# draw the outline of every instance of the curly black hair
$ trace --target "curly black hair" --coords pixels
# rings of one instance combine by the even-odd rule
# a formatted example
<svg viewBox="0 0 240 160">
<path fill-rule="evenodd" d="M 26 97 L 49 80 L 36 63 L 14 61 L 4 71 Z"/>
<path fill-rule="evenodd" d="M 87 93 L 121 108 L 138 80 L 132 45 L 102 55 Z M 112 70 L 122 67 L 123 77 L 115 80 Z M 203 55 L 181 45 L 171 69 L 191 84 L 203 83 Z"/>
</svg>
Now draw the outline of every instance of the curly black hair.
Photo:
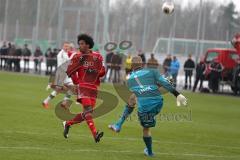
<svg viewBox="0 0 240 160">
<path fill-rule="evenodd" d="M 77 41 L 78 45 L 80 41 L 81 40 L 85 41 L 86 44 L 88 44 L 90 49 L 92 49 L 94 45 L 94 42 L 92 37 L 86 34 L 82 34 L 78 35 L 78 39 L 77 37 L 78 43 Z"/>
</svg>

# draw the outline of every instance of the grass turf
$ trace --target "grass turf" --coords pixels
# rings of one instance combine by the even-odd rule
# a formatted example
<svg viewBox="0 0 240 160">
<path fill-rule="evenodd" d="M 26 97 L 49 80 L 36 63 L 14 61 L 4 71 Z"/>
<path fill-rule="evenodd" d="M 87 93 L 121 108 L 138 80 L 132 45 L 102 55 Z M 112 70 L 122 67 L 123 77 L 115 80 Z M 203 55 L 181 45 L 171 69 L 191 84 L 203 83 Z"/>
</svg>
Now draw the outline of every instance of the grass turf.
<svg viewBox="0 0 240 160">
<path fill-rule="evenodd" d="M 136 111 L 125 124 L 123 129 L 120 134 L 115 134 L 108 130 L 107 125 L 116 121 L 122 112 L 124 103 L 120 98 L 117 108 L 105 115 L 96 119 L 96 127 L 106 132 L 100 144 L 95 144 L 85 123 L 71 127 L 70 136 L 67 140 L 63 138 L 61 122 L 56 116 L 54 110 L 54 106 L 63 98 L 62 94 L 50 103 L 51 107 L 48 111 L 41 107 L 41 101 L 50 93 L 45 91 L 45 89 L 48 79 L 44 77 L 24 75 L 4 72 L 0 72 L 0 155 L 0 160 L 13 160 L 17 159 L 28 160 L 32 159 L 37 160 L 73 160 L 77 159 L 90 160 L 116 160 L 120 159 L 129 160 L 138 160 L 147 159 L 143 154 L 144 145 L 142 139 L 141 128 L 137 120 Z M 203 94 L 187 92 L 183 94 L 189 99 L 189 108 L 180 108 L 175 106 L 175 97 L 169 94 L 164 95 L 164 107 L 158 119 L 157 126 L 152 130 L 153 140 L 153 149 L 156 155 L 153 159 L 176 160 L 201 160 L 212 159 L 223 160 L 240 159 L 240 101 L 239 97 L 235 97 Z M 111 93 L 117 95 L 111 84 L 102 84 L 101 89 Z M 79 111 L 77 105 L 72 105 L 73 112 Z"/>
</svg>

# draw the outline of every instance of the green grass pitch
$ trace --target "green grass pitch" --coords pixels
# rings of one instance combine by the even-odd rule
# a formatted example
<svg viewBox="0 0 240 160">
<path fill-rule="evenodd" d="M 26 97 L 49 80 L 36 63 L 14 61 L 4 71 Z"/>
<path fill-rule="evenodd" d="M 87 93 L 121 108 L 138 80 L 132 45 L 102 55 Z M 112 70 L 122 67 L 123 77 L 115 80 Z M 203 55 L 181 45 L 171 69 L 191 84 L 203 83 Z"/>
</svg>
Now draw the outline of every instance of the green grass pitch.
<svg viewBox="0 0 240 160">
<path fill-rule="evenodd" d="M 62 99 L 62 95 L 51 101 L 49 110 L 43 109 L 41 105 L 42 100 L 50 93 L 44 90 L 49 79 L 42 77 L 0 72 L 0 160 L 103 160 L 140 160 L 151 159 L 174 160 L 240 160 L 240 101 L 239 97 L 225 96 L 185 92 L 184 94 L 189 100 L 189 104 L 188 108 L 176 107 L 175 97 L 169 94 L 164 95 L 164 106 L 161 115 L 156 118 L 158 119 L 157 126 L 152 130 L 153 140 L 153 149 L 155 153 L 155 158 L 148 158 L 143 155 L 144 145 L 142 139 L 141 128 L 137 120 L 135 111 L 133 115 L 124 125 L 124 127 L 120 134 L 116 134 L 107 129 L 107 125 L 117 120 L 123 109 L 124 102 L 120 100 L 117 108 L 107 114 L 95 119 L 97 128 L 103 130 L 105 134 L 102 140 L 99 144 L 95 144 L 85 123 L 71 127 L 70 136 L 67 140 L 63 138 L 61 121 L 56 116 L 54 112 L 54 106 Z M 116 93 L 110 84 L 103 84 L 100 88 L 116 95 Z M 75 103 L 72 107 L 73 112 L 80 111 Z"/>
</svg>

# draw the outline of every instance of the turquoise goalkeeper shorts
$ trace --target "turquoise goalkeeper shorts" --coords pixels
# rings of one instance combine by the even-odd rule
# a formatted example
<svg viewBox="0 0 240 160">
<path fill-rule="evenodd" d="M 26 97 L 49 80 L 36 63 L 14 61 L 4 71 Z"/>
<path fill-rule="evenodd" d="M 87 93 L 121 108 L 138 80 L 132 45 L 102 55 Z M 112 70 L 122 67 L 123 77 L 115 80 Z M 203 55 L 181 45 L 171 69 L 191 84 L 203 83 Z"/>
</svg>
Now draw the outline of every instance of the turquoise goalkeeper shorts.
<svg viewBox="0 0 240 160">
<path fill-rule="evenodd" d="M 147 128 L 155 127 L 156 123 L 156 117 L 160 112 L 162 108 L 162 103 L 161 105 L 154 107 L 151 111 L 145 112 L 142 113 L 138 112 L 138 118 L 142 127 Z"/>
</svg>

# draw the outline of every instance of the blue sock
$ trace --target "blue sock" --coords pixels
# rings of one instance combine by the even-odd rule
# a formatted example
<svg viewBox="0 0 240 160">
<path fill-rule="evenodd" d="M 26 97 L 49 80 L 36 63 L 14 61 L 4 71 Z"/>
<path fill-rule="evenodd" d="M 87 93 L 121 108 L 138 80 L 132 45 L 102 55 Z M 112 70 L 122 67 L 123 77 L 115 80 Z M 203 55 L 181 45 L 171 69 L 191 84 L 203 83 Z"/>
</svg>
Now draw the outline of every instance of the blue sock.
<svg viewBox="0 0 240 160">
<path fill-rule="evenodd" d="M 122 115 L 116 124 L 122 126 L 124 122 L 133 111 L 135 109 L 132 107 L 128 107 L 130 106 L 126 105 L 124 111 Z"/>
<path fill-rule="evenodd" d="M 149 155 L 150 155 L 154 154 L 152 152 L 152 137 L 143 137 L 143 139 L 145 143 L 148 150 Z"/>
</svg>

